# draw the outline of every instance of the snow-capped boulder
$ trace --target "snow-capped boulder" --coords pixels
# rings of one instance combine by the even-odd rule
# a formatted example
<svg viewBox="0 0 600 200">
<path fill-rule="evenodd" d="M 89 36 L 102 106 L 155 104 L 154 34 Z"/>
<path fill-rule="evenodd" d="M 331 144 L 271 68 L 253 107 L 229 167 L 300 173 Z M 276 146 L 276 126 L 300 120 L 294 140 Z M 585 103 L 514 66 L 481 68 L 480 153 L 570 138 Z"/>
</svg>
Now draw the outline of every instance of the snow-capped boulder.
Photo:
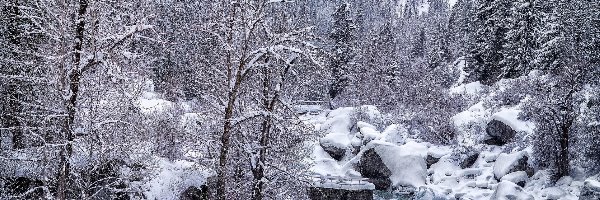
<svg viewBox="0 0 600 200">
<path fill-rule="evenodd" d="M 491 200 L 533 200 L 534 198 L 533 196 L 525 192 L 524 192 L 523 188 L 509 181 L 503 181 L 498 184 L 496 189 L 494 193 L 492 195 L 490 199 Z"/>
<path fill-rule="evenodd" d="M 343 145 L 340 145 L 340 143 L 335 143 L 329 142 L 332 140 L 327 140 L 321 139 L 319 143 L 322 149 L 332 158 L 338 161 L 342 160 L 344 156 L 345 156 L 348 149 L 348 147 Z"/>
<path fill-rule="evenodd" d="M 369 144 L 375 143 L 373 148 L 377 154 L 378 154 L 385 165 L 392 173 L 390 177 L 393 186 L 398 187 L 412 187 L 416 188 L 425 185 L 427 170 L 425 161 L 425 157 L 427 154 L 427 147 L 421 143 L 410 142 L 401 146 L 397 146 L 389 143 L 374 141 Z"/>
<path fill-rule="evenodd" d="M 396 144 L 403 144 L 405 143 L 407 138 L 408 138 L 408 131 L 404 126 L 396 124 L 392 124 L 385 128 L 383 132 L 382 131 L 381 136 L 384 141 Z"/>
<path fill-rule="evenodd" d="M 533 175 L 533 170 L 528 164 L 528 153 L 525 151 L 519 151 L 511 154 L 501 153 L 497 158 L 494 167 L 494 172 L 495 178 L 499 180 L 507 174 L 514 172 L 520 171 L 524 171 L 529 175 Z"/>
<path fill-rule="evenodd" d="M 429 169 L 431 166 L 432 165 L 436 163 L 440 160 L 440 158 L 444 156 L 452 153 L 452 149 L 449 147 L 431 146 L 428 150 L 426 160 L 427 168 Z"/>
<path fill-rule="evenodd" d="M 491 120 L 486 127 L 487 139 L 483 142 L 490 145 L 503 145 L 513 140 L 513 139 L 518 132 L 523 132 L 531 134 L 535 128 L 534 124 L 528 121 L 523 121 L 519 119 L 519 115 L 521 112 L 521 110 L 513 108 L 503 108 L 498 112 L 492 115 Z"/>
<path fill-rule="evenodd" d="M 562 198 L 566 196 L 567 194 L 567 192 L 562 189 L 558 187 L 548 187 L 550 188 L 546 188 L 541 191 L 541 197 L 547 200 L 557 200 Z"/>
<path fill-rule="evenodd" d="M 435 191 L 431 188 L 424 186 L 420 186 L 416 192 L 415 191 L 414 199 L 418 199 L 437 200 L 444 200 L 448 199 L 445 194 L 440 194 L 439 190 L 438 192 Z"/>
<path fill-rule="evenodd" d="M 381 158 L 374 148 L 371 148 L 363 153 L 356 167 L 357 171 L 365 178 L 368 178 L 370 182 L 374 184 L 377 190 L 387 190 L 391 186 L 391 182 L 390 177 L 392 173 L 388 167 L 386 166 Z"/>
<path fill-rule="evenodd" d="M 484 141 L 485 144 L 492 145 L 496 145 L 500 146 L 505 144 L 509 142 L 513 139 L 517 132 L 514 130 L 509 126 L 500 121 L 496 120 L 491 120 L 487 125 L 486 129 L 487 137 Z"/>
<path fill-rule="evenodd" d="M 460 167 L 463 169 L 468 168 L 474 165 L 477 160 L 479 157 L 479 152 L 470 152 L 466 154 L 463 156 L 461 161 L 460 162 Z"/>
<path fill-rule="evenodd" d="M 514 172 L 507 174 L 501 178 L 501 181 L 509 181 L 514 183 L 522 187 L 525 187 L 525 185 L 529 178 L 526 172 L 522 171 L 516 171 L 518 172 Z"/>
<path fill-rule="evenodd" d="M 180 196 L 179 200 L 191 200 L 204 199 L 208 199 L 208 187 L 204 185 L 200 187 L 200 189 L 194 186 L 191 186 L 184 190 Z"/>
<path fill-rule="evenodd" d="M 598 180 L 598 175 L 593 177 L 592 177 L 585 180 L 584 185 L 581 190 L 580 199 L 600 199 L 600 180 Z"/>
<path fill-rule="evenodd" d="M 354 112 L 354 108 L 350 107 L 345 108 L 341 108 L 331 111 L 328 116 L 325 122 L 320 127 L 321 131 L 325 132 L 327 134 L 318 141 L 323 150 L 329 154 L 333 158 L 338 161 L 342 159 L 346 154 L 347 150 L 349 150 L 352 142 L 353 135 L 350 134 L 355 122 L 355 119 L 353 119 Z"/>
</svg>

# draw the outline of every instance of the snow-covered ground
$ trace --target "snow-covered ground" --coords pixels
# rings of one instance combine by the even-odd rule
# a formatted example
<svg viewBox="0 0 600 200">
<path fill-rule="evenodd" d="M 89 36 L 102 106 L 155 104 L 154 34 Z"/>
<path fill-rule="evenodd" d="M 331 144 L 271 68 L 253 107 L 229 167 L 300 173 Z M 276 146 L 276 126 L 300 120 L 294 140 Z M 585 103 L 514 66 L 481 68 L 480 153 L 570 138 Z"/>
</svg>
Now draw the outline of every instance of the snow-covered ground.
<svg viewBox="0 0 600 200">
<path fill-rule="evenodd" d="M 529 166 L 527 159 L 531 153 L 530 148 L 520 150 L 509 149 L 503 146 L 482 145 L 472 165 L 461 168 L 460 150 L 458 145 L 436 145 L 413 138 L 402 124 L 393 124 L 386 127 L 379 127 L 373 124 L 383 115 L 373 107 L 357 107 L 359 108 L 348 107 L 324 112 L 319 115 L 306 115 L 302 116 L 306 123 L 313 124 L 322 135 L 319 141 L 314 141 L 311 171 L 316 178 L 313 187 L 338 188 L 350 190 L 373 189 L 373 185 L 366 183 L 361 186 L 342 187 L 350 183 L 342 181 L 331 181 L 324 185 L 322 179 L 357 180 L 365 180 L 370 178 L 361 174 L 358 166 L 366 151 L 373 149 L 383 162 L 382 168 L 390 169 L 391 189 L 387 192 L 398 193 L 413 191 L 416 199 L 566 199 L 578 199 L 584 182 L 581 178 L 563 177 L 556 185 L 550 182 L 548 172 L 541 170 L 533 173 L 533 169 L 524 169 Z M 485 123 L 493 119 L 500 120 L 516 130 L 529 133 L 535 129 L 532 123 L 516 119 L 520 110 L 516 108 L 500 108 L 495 114 L 489 109 L 482 108 L 482 103 L 473 106 L 467 111 L 458 114 L 453 119 L 457 127 L 480 120 Z M 439 158 L 439 160 L 427 168 L 427 157 Z M 593 187 L 600 186 L 597 180 L 588 179 L 585 183 Z M 378 196 L 375 192 L 375 199 L 390 199 L 384 196 Z M 342 154 L 341 158 L 334 159 L 336 152 Z"/>
</svg>

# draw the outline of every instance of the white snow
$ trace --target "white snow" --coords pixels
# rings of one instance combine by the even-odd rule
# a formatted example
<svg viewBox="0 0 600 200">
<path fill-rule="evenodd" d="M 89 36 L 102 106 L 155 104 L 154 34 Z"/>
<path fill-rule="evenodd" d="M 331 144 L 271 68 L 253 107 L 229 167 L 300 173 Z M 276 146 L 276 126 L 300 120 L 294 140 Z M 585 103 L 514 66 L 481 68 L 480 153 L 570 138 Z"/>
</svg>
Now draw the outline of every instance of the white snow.
<svg viewBox="0 0 600 200">
<path fill-rule="evenodd" d="M 555 187 L 549 187 L 551 188 L 546 188 L 542 190 L 541 194 L 542 198 L 547 199 L 559 199 L 567 195 L 567 193 L 563 190 L 561 188 Z"/>
<path fill-rule="evenodd" d="M 385 165 L 389 168 L 392 173 L 390 178 L 394 186 L 412 186 L 417 188 L 425 184 L 427 172 L 424 156 L 426 156 L 427 148 L 423 145 L 414 143 L 409 143 L 405 145 L 399 146 L 383 142 L 379 142 L 375 149 L 377 153 L 381 158 Z"/>
<path fill-rule="evenodd" d="M 525 182 L 528 180 L 528 177 L 526 172 L 522 171 L 516 171 L 518 172 L 514 172 L 504 175 L 501 179 L 501 181 L 509 181 L 514 183 Z"/>
<path fill-rule="evenodd" d="M 475 122 L 482 119 L 483 118 L 485 118 L 486 113 L 486 109 L 483 105 L 483 101 L 472 106 L 466 111 L 459 113 L 452 117 L 452 120 L 455 126 L 459 127 L 467 124 L 471 122 Z"/>
<path fill-rule="evenodd" d="M 492 119 L 494 119 L 502 122 L 506 124 L 516 131 L 523 131 L 527 133 L 533 133 L 535 128 L 535 125 L 531 122 L 519 120 L 518 117 L 521 112 L 521 110 L 512 108 L 503 108 L 498 112 L 492 115 Z"/>
<path fill-rule="evenodd" d="M 171 200 L 178 199 L 179 194 L 189 187 L 194 186 L 198 188 L 205 183 L 207 178 L 213 175 L 213 173 L 206 169 L 202 169 L 192 162 L 182 160 L 178 160 L 171 162 L 164 159 L 160 159 L 156 168 L 159 172 L 143 186 L 147 189 L 143 192 L 147 199 L 154 199 Z"/>
<path fill-rule="evenodd" d="M 350 130 L 352 126 L 352 120 L 351 116 L 354 112 L 354 108 L 350 107 L 345 108 L 341 108 L 334 110 L 329 113 L 328 117 L 324 123 L 320 127 L 321 131 L 328 133 L 320 140 L 322 145 L 327 146 L 334 146 L 339 148 L 343 148 L 348 147 L 351 143 L 351 139 Z"/>
<path fill-rule="evenodd" d="M 461 144 L 465 146 L 473 146 L 483 139 L 484 135 L 480 132 L 481 127 L 485 127 L 485 125 L 490 114 L 490 109 L 484 107 L 483 102 L 476 103 L 467 110 L 454 115 L 451 119 L 457 131 L 457 141 Z"/>
<path fill-rule="evenodd" d="M 457 184 L 458 179 L 455 178 L 453 179 L 446 178 L 452 175 L 457 171 L 461 169 L 459 166 L 446 158 L 441 158 L 438 162 L 430 166 L 429 173 L 433 175 L 431 175 L 431 181 L 433 184 L 440 185 L 449 186 L 449 187 L 453 186 Z M 452 180 L 453 181 L 448 181 L 448 180 Z"/>
<path fill-rule="evenodd" d="M 464 95 L 468 95 L 472 96 L 481 94 L 484 90 L 484 86 L 478 81 L 474 82 L 473 82 L 466 84 L 460 84 L 453 87 L 449 90 L 451 95 L 453 94 Z"/>
<path fill-rule="evenodd" d="M 381 138 L 381 133 L 373 128 L 374 127 L 365 126 L 361 128 L 360 127 L 360 132 L 363 136 L 364 137 L 363 140 L 365 141 L 369 141 Z"/>
<path fill-rule="evenodd" d="M 525 200 L 533 200 L 534 198 L 532 195 L 525 193 L 521 187 L 509 181 L 503 181 L 498 184 L 498 185 L 491 199 L 500 200 L 508 200 L 512 199 Z"/>
<path fill-rule="evenodd" d="M 403 126 L 396 124 L 392 124 L 387 127 L 381 134 L 381 138 L 385 141 L 387 142 L 399 144 L 403 144 L 406 140 L 408 136 L 408 130 Z"/>
<path fill-rule="evenodd" d="M 140 97 L 138 101 L 138 105 L 143 113 L 150 113 L 163 111 L 168 108 L 173 106 L 173 103 L 169 101 L 162 99 L 158 98 L 158 96 L 154 91 L 154 86 L 153 82 L 150 80 L 145 82 L 145 85 L 144 90 L 141 97 Z"/>
<path fill-rule="evenodd" d="M 495 177 L 500 178 L 501 178 L 507 174 L 517 163 L 517 161 L 527 155 L 527 151 L 521 151 L 514 153 L 510 154 L 502 153 L 497 157 L 494 167 L 494 173 Z"/>
<path fill-rule="evenodd" d="M 441 158 L 441 157 L 452 153 L 452 148 L 449 146 L 430 146 L 428 150 L 428 155 L 430 155 L 433 157 L 437 158 Z"/>
<path fill-rule="evenodd" d="M 585 187 L 589 188 L 595 191 L 599 191 L 600 193 L 600 181 L 593 178 L 590 178 L 586 179 L 584 183 Z"/>
</svg>

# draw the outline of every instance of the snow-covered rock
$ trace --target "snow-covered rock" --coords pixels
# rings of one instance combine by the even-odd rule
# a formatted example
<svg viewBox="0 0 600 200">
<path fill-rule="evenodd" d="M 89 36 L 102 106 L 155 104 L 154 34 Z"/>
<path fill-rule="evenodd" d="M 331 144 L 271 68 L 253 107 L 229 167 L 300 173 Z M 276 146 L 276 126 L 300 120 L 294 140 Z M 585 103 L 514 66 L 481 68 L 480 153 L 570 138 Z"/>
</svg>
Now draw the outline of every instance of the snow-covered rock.
<svg viewBox="0 0 600 200">
<path fill-rule="evenodd" d="M 147 199 L 156 199 L 173 200 L 178 199 L 178 196 L 183 193 L 183 191 L 192 186 L 200 189 L 206 182 L 208 177 L 215 175 L 209 170 L 200 168 L 192 162 L 181 160 L 177 160 L 172 162 L 162 159 L 157 164 L 158 173 L 143 186 L 145 189 L 144 194 Z"/>
<path fill-rule="evenodd" d="M 406 140 L 408 137 L 408 131 L 404 126 L 396 124 L 392 124 L 385 128 L 383 132 L 381 134 L 382 139 L 387 142 L 398 144 L 404 144 Z"/>
<path fill-rule="evenodd" d="M 400 146 L 389 144 L 381 144 L 374 147 L 375 150 L 382 160 L 392 173 L 390 177 L 393 186 L 411 186 L 417 188 L 425 184 L 427 173 L 426 165 L 424 157 L 426 156 L 427 150 L 425 146 L 413 142 Z"/>
<path fill-rule="evenodd" d="M 548 200 L 557 200 L 562 198 L 566 196 L 567 194 L 568 193 L 558 187 L 548 187 L 550 188 L 546 188 L 541 191 L 541 197 Z"/>
<path fill-rule="evenodd" d="M 515 130 L 514 130 L 508 125 L 500 121 L 496 120 L 492 120 L 487 124 L 486 129 L 487 137 L 484 143 L 490 145 L 503 145 L 511 141 L 517 133 Z"/>
<path fill-rule="evenodd" d="M 523 171 L 531 173 L 532 171 L 527 162 L 528 160 L 528 151 L 520 151 L 514 153 L 508 154 L 504 153 L 500 154 L 496 160 L 494 167 L 494 174 L 496 179 L 500 179 L 507 174 L 513 172 L 519 171 Z"/>
<path fill-rule="evenodd" d="M 355 122 L 353 119 L 354 108 L 350 107 L 336 109 L 330 112 L 326 120 L 320 127 L 321 131 L 325 132 L 327 134 L 318 141 L 323 150 L 329 154 L 333 158 L 337 160 L 341 160 L 345 155 L 349 148 L 351 144 L 353 135 L 350 134 L 352 128 Z"/>
<path fill-rule="evenodd" d="M 501 181 L 509 181 L 514 183 L 522 187 L 524 187 L 529 178 L 526 172 L 522 171 L 516 171 L 518 172 L 514 172 L 507 174 L 501 178 Z"/>
<path fill-rule="evenodd" d="M 585 180 L 584 185 L 581 191 L 580 198 L 583 199 L 600 199 L 600 180 L 598 180 L 599 175 L 596 175 Z"/>
<path fill-rule="evenodd" d="M 521 111 L 520 109 L 512 108 L 503 108 L 498 112 L 492 115 L 492 120 L 497 120 L 509 126 L 514 130 L 517 131 L 521 131 L 529 133 L 533 133 L 535 128 L 535 125 L 531 122 L 527 121 L 523 121 L 519 119 L 518 118 Z"/>
<path fill-rule="evenodd" d="M 490 200 L 533 200 L 534 198 L 533 196 L 525 192 L 522 187 L 519 186 L 509 181 L 503 181 L 498 184 L 498 185 L 495 191 L 491 197 Z"/>
<path fill-rule="evenodd" d="M 374 148 L 365 151 L 362 155 L 359 162 L 357 164 L 357 171 L 363 176 L 361 177 L 367 178 L 374 184 L 376 189 L 381 190 L 387 190 L 391 186 L 391 182 L 390 177 L 392 173 L 388 167 L 386 166 L 381 158 Z"/>
</svg>

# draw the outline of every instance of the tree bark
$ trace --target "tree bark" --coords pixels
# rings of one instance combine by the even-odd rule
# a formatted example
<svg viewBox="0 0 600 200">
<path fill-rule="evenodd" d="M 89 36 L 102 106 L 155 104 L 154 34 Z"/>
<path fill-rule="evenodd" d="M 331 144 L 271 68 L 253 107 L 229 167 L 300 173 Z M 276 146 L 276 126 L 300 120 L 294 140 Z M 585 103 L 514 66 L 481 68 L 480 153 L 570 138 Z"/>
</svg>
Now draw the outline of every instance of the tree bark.
<svg viewBox="0 0 600 200">
<path fill-rule="evenodd" d="M 85 15 L 87 11 L 88 1 L 86 0 L 79 0 L 78 19 L 76 26 L 74 48 L 74 56 L 72 69 L 69 75 L 69 88 L 70 92 L 69 97 L 65 104 L 68 114 L 65 126 L 65 132 L 66 140 L 65 148 L 61 151 L 61 155 L 57 193 L 57 198 L 62 200 L 67 198 L 67 190 L 69 189 L 68 178 L 70 171 L 70 158 L 73 152 L 72 143 L 74 139 L 73 124 L 76 113 L 76 106 L 78 95 L 81 76 L 80 63 L 81 65 L 81 55 L 83 43 L 85 27 Z"/>
<path fill-rule="evenodd" d="M 18 117 L 21 111 L 21 105 L 20 101 L 22 100 L 20 89 L 23 84 L 21 80 L 15 79 L 11 79 L 6 82 L 6 91 L 7 105 L 7 112 L 4 118 L 4 122 L 3 126 L 7 128 L 12 135 L 12 139 L 13 149 L 20 149 L 25 148 L 24 137 Z M 21 46 L 21 32 L 20 28 L 21 22 L 20 18 L 19 1 L 14 0 L 13 5 L 6 7 L 9 11 L 10 23 L 8 26 L 9 42 L 16 47 Z M 20 76 L 23 68 L 17 64 L 12 64 L 17 66 L 11 67 L 7 66 L 8 69 L 7 74 Z M 21 57 L 17 51 L 12 52 L 13 59 L 17 60 Z"/>
<path fill-rule="evenodd" d="M 227 170 L 226 171 L 228 152 L 229 154 L 230 143 L 230 139 L 232 131 L 232 123 L 233 113 L 238 95 L 239 88 L 241 87 L 242 77 L 241 71 L 244 67 L 243 61 L 239 66 L 235 76 L 235 82 L 232 89 L 228 93 L 228 101 L 227 105 L 225 109 L 225 114 L 224 121 L 223 132 L 221 136 L 221 146 L 219 160 L 219 165 L 217 171 L 217 193 L 218 199 L 222 200 L 226 200 L 226 193 L 225 182 Z"/>
</svg>

